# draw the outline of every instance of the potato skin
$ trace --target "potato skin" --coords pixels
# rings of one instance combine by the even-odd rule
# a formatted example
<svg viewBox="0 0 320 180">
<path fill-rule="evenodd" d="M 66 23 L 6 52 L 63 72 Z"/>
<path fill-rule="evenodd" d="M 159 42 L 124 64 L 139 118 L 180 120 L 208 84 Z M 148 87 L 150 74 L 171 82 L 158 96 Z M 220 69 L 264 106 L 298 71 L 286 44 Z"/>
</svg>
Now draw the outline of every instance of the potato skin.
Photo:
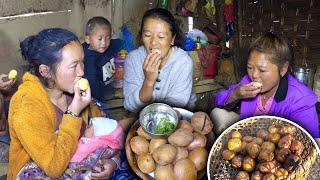
<svg viewBox="0 0 320 180">
<path fill-rule="evenodd" d="M 254 170 L 255 166 L 255 160 L 249 156 L 246 156 L 243 160 L 242 165 L 242 169 L 246 171 L 246 172 L 250 172 Z"/>
<path fill-rule="evenodd" d="M 241 151 L 242 149 L 242 141 L 238 138 L 232 138 L 228 140 L 227 144 L 227 148 L 232 151 L 237 152 Z"/>
<path fill-rule="evenodd" d="M 286 158 L 290 155 L 290 150 L 287 148 L 280 148 L 282 149 L 277 149 L 275 152 L 275 159 L 279 162 L 284 162 Z"/>
<path fill-rule="evenodd" d="M 130 146 L 133 152 L 139 155 L 148 153 L 149 151 L 149 143 L 145 138 L 138 136 L 133 137 L 130 141 Z"/>
<path fill-rule="evenodd" d="M 192 150 L 198 147 L 205 147 L 206 145 L 207 140 L 205 136 L 205 135 L 202 134 L 197 132 L 195 132 L 193 133 L 193 137 L 194 137 L 192 142 L 187 146 L 187 149 L 191 151 Z"/>
<path fill-rule="evenodd" d="M 263 180 L 276 180 L 277 179 L 275 175 L 271 173 L 269 173 L 263 176 Z"/>
<path fill-rule="evenodd" d="M 175 147 L 170 144 L 164 144 L 157 148 L 152 155 L 153 159 L 160 165 L 166 165 L 174 161 L 176 155 L 176 151 L 177 151 Z"/>
<path fill-rule="evenodd" d="M 188 129 L 183 128 L 179 128 L 181 129 L 178 129 L 169 136 L 168 141 L 171 145 L 183 147 L 187 146 L 192 142 L 194 137 L 192 131 Z"/>
<path fill-rule="evenodd" d="M 261 149 L 260 145 L 259 145 L 254 142 L 251 142 L 247 144 L 246 149 L 250 157 L 254 158 L 258 157 L 259 153 L 260 153 Z"/>
<path fill-rule="evenodd" d="M 264 141 L 266 142 L 263 142 L 261 146 L 261 150 L 266 150 L 267 151 L 274 152 L 275 148 L 275 144 L 269 141 Z"/>
<path fill-rule="evenodd" d="M 247 142 L 247 143 L 251 142 L 254 138 L 253 136 L 244 136 L 240 139 L 243 141 Z"/>
<path fill-rule="evenodd" d="M 262 180 L 263 176 L 263 174 L 259 171 L 255 171 L 252 175 L 250 179 L 251 180 Z"/>
<path fill-rule="evenodd" d="M 174 170 L 175 178 L 177 180 L 196 180 L 197 178 L 197 173 L 196 168 L 194 164 L 191 160 L 186 158 L 187 159 L 182 159 L 176 162 L 174 166 Z"/>
<path fill-rule="evenodd" d="M 174 163 L 181 159 L 187 158 L 189 153 L 187 149 L 188 148 L 182 147 L 176 147 L 177 151 L 174 161 Z"/>
<path fill-rule="evenodd" d="M 177 130 L 178 129 L 182 128 L 189 129 L 193 132 L 194 130 L 190 122 L 191 121 L 185 120 L 180 120 L 177 126 Z"/>
<path fill-rule="evenodd" d="M 260 151 L 258 159 L 264 161 L 268 161 L 266 162 L 271 161 L 274 159 L 274 153 L 270 151 L 265 150 L 261 150 L 263 151 Z"/>
<path fill-rule="evenodd" d="M 156 165 L 151 155 L 149 154 L 143 154 L 139 156 L 138 156 L 137 160 L 137 164 L 140 170 L 144 173 L 150 173 L 154 171 L 156 167 Z"/>
<path fill-rule="evenodd" d="M 197 171 L 203 170 L 206 166 L 207 165 L 208 153 L 206 149 L 201 147 L 198 147 L 196 148 L 190 152 L 189 151 L 188 158 L 189 159 L 193 161 L 191 162 L 193 162 L 195 166 Z"/>
<path fill-rule="evenodd" d="M 229 150 L 225 150 L 222 152 L 222 156 L 224 160 L 230 160 L 234 158 L 236 154 L 235 153 L 235 152 Z"/>
<path fill-rule="evenodd" d="M 284 136 L 279 140 L 278 145 L 279 148 L 290 148 L 293 138 L 292 135 L 289 134 L 289 135 Z"/>
<path fill-rule="evenodd" d="M 136 131 L 138 135 L 148 140 L 151 140 L 153 138 L 145 132 L 142 128 L 141 126 L 136 130 L 138 131 Z"/>
<path fill-rule="evenodd" d="M 262 173 L 266 174 L 271 173 L 275 173 L 278 167 L 276 163 L 273 161 L 269 162 L 264 162 L 259 165 L 259 169 Z"/>
<path fill-rule="evenodd" d="M 232 167 L 236 168 L 240 168 L 242 166 L 243 156 L 241 155 L 236 155 L 233 159 L 232 157 L 231 163 Z"/>
<path fill-rule="evenodd" d="M 264 130 L 265 129 L 261 129 L 256 133 L 257 137 L 259 137 L 265 140 L 268 138 L 268 131 Z"/>
<path fill-rule="evenodd" d="M 302 142 L 298 140 L 293 140 L 290 147 L 291 152 L 296 155 L 300 156 L 302 153 L 305 147 L 304 146 Z"/>
<path fill-rule="evenodd" d="M 268 136 L 268 140 L 274 143 L 275 144 L 277 144 L 279 141 L 281 137 L 279 133 L 269 133 Z"/>
<path fill-rule="evenodd" d="M 213 124 L 210 118 L 206 113 L 202 112 L 198 112 L 194 113 L 191 119 L 191 124 L 195 131 L 200 133 L 204 135 L 205 135 L 212 131 L 213 125 Z"/>
<path fill-rule="evenodd" d="M 149 144 L 149 152 L 152 154 L 155 150 L 156 149 L 162 145 L 167 143 L 167 139 L 163 138 L 155 138 L 151 139 L 151 140 Z"/>
<path fill-rule="evenodd" d="M 238 174 L 236 176 L 236 180 L 249 180 L 250 177 L 248 173 L 244 171 L 242 171 L 238 172 Z"/>
<path fill-rule="evenodd" d="M 237 138 L 241 139 L 242 137 L 241 133 L 239 131 L 235 130 L 233 132 L 232 130 L 231 137 L 232 138 Z"/>
<path fill-rule="evenodd" d="M 291 125 L 284 125 L 286 126 L 281 127 L 279 131 L 280 134 L 283 135 L 287 135 L 288 134 L 293 135 L 296 131 L 296 127 Z"/>
<path fill-rule="evenodd" d="M 170 164 L 163 166 L 159 165 L 156 167 L 155 174 L 155 179 L 160 180 L 175 180 L 173 168 L 174 167 Z"/>
<path fill-rule="evenodd" d="M 286 179 L 288 175 L 288 171 L 287 170 L 283 168 L 279 168 L 274 174 L 276 175 L 279 180 Z"/>
</svg>

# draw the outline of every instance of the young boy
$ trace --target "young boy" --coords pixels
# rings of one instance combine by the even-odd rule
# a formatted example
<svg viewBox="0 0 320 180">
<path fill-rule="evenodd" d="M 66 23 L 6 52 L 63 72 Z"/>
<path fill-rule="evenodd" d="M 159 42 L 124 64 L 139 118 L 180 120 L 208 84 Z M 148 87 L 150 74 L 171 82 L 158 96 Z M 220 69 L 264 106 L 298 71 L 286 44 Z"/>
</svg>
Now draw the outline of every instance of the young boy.
<svg viewBox="0 0 320 180">
<path fill-rule="evenodd" d="M 109 97 L 108 93 L 112 92 L 111 84 L 113 80 L 113 76 L 115 71 L 115 66 L 114 57 L 116 57 L 117 53 L 122 49 L 123 45 L 122 41 L 119 39 L 111 39 L 111 34 L 112 30 L 111 25 L 109 21 L 103 17 L 93 17 L 88 21 L 86 25 L 85 36 L 85 43 L 83 43 L 84 53 L 84 70 L 85 76 L 89 81 L 93 97 L 103 103 L 105 95 Z"/>
</svg>

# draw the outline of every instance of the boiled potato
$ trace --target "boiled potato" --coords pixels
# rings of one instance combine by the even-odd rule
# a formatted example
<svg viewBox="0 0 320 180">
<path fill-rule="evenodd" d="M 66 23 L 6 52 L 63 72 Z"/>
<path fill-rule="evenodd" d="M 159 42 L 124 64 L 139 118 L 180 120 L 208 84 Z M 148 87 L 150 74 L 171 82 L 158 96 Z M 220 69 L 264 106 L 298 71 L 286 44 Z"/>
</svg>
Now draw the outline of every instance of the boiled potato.
<svg viewBox="0 0 320 180">
<path fill-rule="evenodd" d="M 153 153 L 155 149 L 156 149 L 162 145 L 167 143 L 167 139 L 165 138 L 155 138 L 151 139 L 149 146 L 149 152 L 152 153 Z"/>
<path fill-rule="evenodd" d="M 191 124 L 195 131 L 200 133 L 204 135 L 207 134 L 212 131 L 213 125 L 213 124 L 210 118 L 206 113 L 202 112 L 198 112 L 194 113 L 191 119 Z"/>
<path fill-rule="evenodd" d="M 227 148 L 232 151 L 237 152 L 239 152 L 241 150 L 242 146 L 242 141 L 238 138 L 231 138 L 227 143 Z"/>
<path fill-rule="evenodd" d="M 174 172 L 173 170 L 173 166 L 170 164 L 164 166 L 158 165 L 157 167 L 154 174 L 155 174 L 155 179 L 158 180 L 175 180 Z"/>
<path fill-rule="evenodd" d="M 205 168 L 207 163 L 208 153 L 206 149 L 201 147 L 197 147 L 188 154 L 188 159 L 190 159 L 195 165 L 197 171 L 199 171 Z"/>
<path fill-rule="evenodd" d="M 160 165 L 166 165 L 173 162 L 175 158 L 176 154 L 176 150 L 177 151 L 175 147 L 169 144 L 164 144 L 162 145 L 156 149 L 155 150 L 152 155 L 155 161 Z"/>
<path fill-rule="evenodd" d="M 145 154 L 149 152 L 149 143 L 145 138 L 138 136 L 133 137 L 130 141 L 130 146 L 133 152 L 139 155 Z"/>
<path fill-rule="evenodd" d="M 189 159 L 182 159 L 178 161 L 177 161 L 174 166 L 174 170 L 175 178 L 177 180 L 196 180 L 197 178 L 197 173 L 196 168 L 193 162 Z"/>
<path fill-rule="evenodd" d="M 139 155 L 137 159 L 137 164 L 139 168 L 143 173 L 148 173 L 146 174 L 153 172 L 155 169 L 156 165 L 151 155 L 149 154 L 141 154 L 143 155 Z"/>
<path fill-rule="evenodd" d="M 183 128 L 188 129 L 192 131 L 194 130 L 190 122 L 186 120 L 180 120 L 177 126 L 177 129 Z"/>
<path fill-rule="evenodd" d="M 140 126 L 137 131 L 137 134 L 142 137 L 148 140 L 151 140 L 153 138 L 145 132 L 141 126 Z"/>
<path fill-rule="evenodd" d="M 187 146 L 192 142 L 194 137 L 192 131 L 188 129 L 182 128 L 180 129 L 178 129 L 169 136 L 168 141 L 171 144 L 175 146 L 179 146 L 182 147 Z"/>
<path fill-rule="evenodd" d="M 189 153 L 187 149 L 188 148 L 181 147 L 176 147 L 177 151 L 177 152 L 174 162 L 176 162 L 181 159 L 187 158 Z"/>
</svg>

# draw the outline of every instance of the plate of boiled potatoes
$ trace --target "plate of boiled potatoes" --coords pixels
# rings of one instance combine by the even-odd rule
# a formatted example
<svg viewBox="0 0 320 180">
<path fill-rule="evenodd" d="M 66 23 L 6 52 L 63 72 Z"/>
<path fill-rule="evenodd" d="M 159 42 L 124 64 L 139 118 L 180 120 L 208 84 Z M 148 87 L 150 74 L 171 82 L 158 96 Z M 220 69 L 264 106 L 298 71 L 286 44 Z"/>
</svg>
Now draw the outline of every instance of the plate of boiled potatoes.
<svg viewBox="0 0 320 180">
<path fill-rule="evenodd" d="M 175 129 L 175 130 L 163 137 L 155 137 L 149 134 L 141 127 L 139 121 L 136 121 L 129 131 L 126 140 L 126 153 L 129 164 L 133 171 L 142 179 L 163 179 L 174 180 L 181 179 L 185 180 L 192 179 L 200 179 L 206 175 L 206 168 L 209 151 L 214 141 L 214 137 L 212 130 L 213 125 L 212 122 L 207 114 L 203 112 L 197 112 L 193 113 L 187 110 L 179 108 L 173 108 L 177 113 L 179 120 Z"/>
</svg>

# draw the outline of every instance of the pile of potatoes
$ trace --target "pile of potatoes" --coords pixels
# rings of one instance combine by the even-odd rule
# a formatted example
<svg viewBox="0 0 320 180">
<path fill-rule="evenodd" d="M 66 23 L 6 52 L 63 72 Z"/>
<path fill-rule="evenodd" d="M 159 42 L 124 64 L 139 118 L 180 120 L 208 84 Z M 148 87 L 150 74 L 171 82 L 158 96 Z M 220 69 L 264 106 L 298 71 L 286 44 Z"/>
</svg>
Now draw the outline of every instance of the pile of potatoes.
<svg viewBox="0 0 320 180">
<path fill-rule="evenodd" d="M 136 156 L 138 168 L 144 173 L 148 174 L 154 172 L 155 179 L 177 180 L 181 179 L 182 180 L 197 179 L 197 172 L 205 169 L 207 163 L 208 153 L 205 148 L 207 140 L 205 136 L 207 134 L 212 130 L 213 126 L 212 122 L 207 114 L 203 112 L 195 112 L 190 121 L 184 120 L 180 120 L 175 131 L 167 137 L 163 138 L 153 138 L 146 133 L 140 126 L 137 130 L 137 136 L 134 136 L 130 141 L 130 147 Z"/>
<path fill-rule="evenodd" d="M 289 173 L 293 171 L 301 162 L 301 155 L 305 147 L 301 141 L 295 139 L 294 135 L 296 131 L 296 127 L 289 125 L 285 125 L 281 127 L 270 125 L 267 130 L 261 129 L 257 132 L 255 137 L 248 135 L 244 136 L 238 131 L 231 131 L 231 137 L 227 143 L 227 149 L 222 152 L 223 159 L 228 161 L 231 163 L 232 167 L 241 169 L 235 178 L 238 180 L 255 180 L 264 179 L 268 180 L 279 179 L 286 179 Z"/>
</svg>

